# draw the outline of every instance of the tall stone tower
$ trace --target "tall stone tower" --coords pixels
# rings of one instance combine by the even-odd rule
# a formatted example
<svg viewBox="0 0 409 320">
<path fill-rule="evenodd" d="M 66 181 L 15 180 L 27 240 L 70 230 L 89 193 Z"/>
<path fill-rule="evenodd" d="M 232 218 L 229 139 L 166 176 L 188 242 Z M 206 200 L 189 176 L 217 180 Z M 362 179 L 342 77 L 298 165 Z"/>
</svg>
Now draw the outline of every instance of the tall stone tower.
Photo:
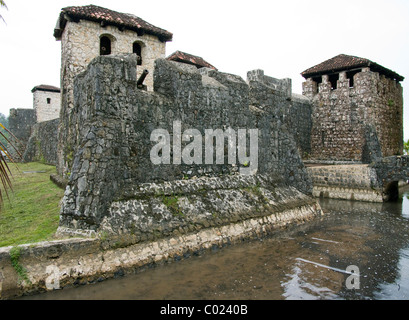
<svg viewBox="0 0 409 320">
<path fill-rule="evenodd" d="M 74 106 L 74 78 L 86 69 L 91 60 L 101 55 L 128 53 L 134 53 L 139 56 L 137 72 L 139 77 L 145 69 L 150 72 L 146 78 L 144 83 L 150 91 L 153 86 L 153 74 L 154 61 L 159 58 L 164 58 L 166 51 L 166 42 L 172 40 L 172 33 L 157 27 L 131 14 L 117 12 L 93 5 L 77 6 L 63 8 L 59 16 L 54 33 L 56 40 L 61 40 L 61 89 L 62 93 L 60 119 L 58 160 L 57 169 L 59 174 L 66 177 L 69 173 L 74 149 L 77 142 L 74 132 L 79 132 L 73 128 L 79 125 L 72 116 L 72 110 Z"/>
<path fill-rule="evenodd" d="M 375 157 L 402 154 L 403 144 L 403 104 L 402 87 L 400 83 L 404 78 L 397 73 L 367 59 L 341 54 L 304 71 L 302 75 L 306 80 L 303 84 L 303 94 L 311 99 L 313 104 L 312 117 L 311 148 L 310 158 L 314 160 L 323 160 L 369 162 Z"/>
</svg>

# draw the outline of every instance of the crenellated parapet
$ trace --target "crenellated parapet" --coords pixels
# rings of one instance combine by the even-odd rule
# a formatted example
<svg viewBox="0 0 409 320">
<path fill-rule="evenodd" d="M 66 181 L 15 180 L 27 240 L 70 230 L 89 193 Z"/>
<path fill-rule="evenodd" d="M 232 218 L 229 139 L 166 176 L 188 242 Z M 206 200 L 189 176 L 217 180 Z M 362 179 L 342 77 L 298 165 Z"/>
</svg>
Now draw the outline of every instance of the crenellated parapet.
<svg viewBox="0 0 409 320">
<path fill-rule="evenodd" d="M 367 128 L 372 127 L 378 141 L 382 155 L 387 156 L 402 154 L 403 140 L 403 110 L 402 87 L 400 83 L 404 78 L 391 71 L 365 59 L 341 55 L 307 70 L 302 75 L 307 78 L 303 85 L 303 94 L 313 101 L 311 141 L 311 158 L 315 160 L 354 161 L 365 161 L 368 157 L 367 146 L 373 142 L 367 140 Z"/>
</svg>

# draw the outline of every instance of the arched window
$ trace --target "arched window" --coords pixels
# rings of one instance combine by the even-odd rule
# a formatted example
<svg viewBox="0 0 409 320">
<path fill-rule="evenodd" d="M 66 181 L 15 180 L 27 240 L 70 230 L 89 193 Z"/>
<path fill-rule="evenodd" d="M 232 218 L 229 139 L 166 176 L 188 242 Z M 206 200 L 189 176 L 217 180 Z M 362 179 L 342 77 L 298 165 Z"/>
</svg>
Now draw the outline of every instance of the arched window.
<svg viewBox="0 0 409 320">
<path fill-rule="evenodd" d="M 138 59 L 137 65 L 142 65 L 142 48 L 140 44 L 136 42 L 134 42 L 133 45 L 133 53 L 134 53 L 141 58 Z"/>
<path fill-rule="evenodd" d="M 102 36 L 100 39 L 100 55 L 110 55 L 111 53 L 111 42 L 110 38 L 106 36 Z"/>
</svg>

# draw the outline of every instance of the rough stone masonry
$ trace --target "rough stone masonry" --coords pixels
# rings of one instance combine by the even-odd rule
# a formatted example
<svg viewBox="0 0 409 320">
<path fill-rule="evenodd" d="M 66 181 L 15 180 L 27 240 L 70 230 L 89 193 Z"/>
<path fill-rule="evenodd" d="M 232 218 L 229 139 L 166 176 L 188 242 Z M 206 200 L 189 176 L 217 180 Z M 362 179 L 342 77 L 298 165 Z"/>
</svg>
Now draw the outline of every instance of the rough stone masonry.
<svg viewBox="0 0 409 320">
<path fill-rule="evenodd" d="M 156 60 L 154 72 L 154 92 L 137 89 L 137 55 L 120 55 L 95 58 L 85 71 L 76 78 L 74 86 L 74 104 L 71 118 L 77 139 L 73 149 L 70 177 L 62 203 L 58 235 L 97 235 L 97 237 L 84 239 L 68 239 L 18 247 L 18 264 L 24 266 L 25 274 L 20 274 L 13 268 L 12 247 L 0 248 L 0 299 L 6 299 L 29 293 L 41 292 L 72 285 L 91 283 L 124 274 L 149 264 L 176 260 L 203 250 L 269 234 L 278 228 L 306 221 L 322 214 L 316 199 L 311 196 L 312 184 L 299 155 L 297 144 L 287 126 L 288 120 L 295 109 L 302 108 L 303 101 L 292 102 L 291 81 L 274 79 L 264 75 L 260 69 L 248 73 L 248 84 L 237 76 L 160 59 Z M 239 174 L 245 163 L 229 163 L 227 143 L 224 164 L 152 164 L 150 152 L 155 144 L 150 138 L 152 131 L 162 129 L 171 133 L 175 121 L 180 121 L 183 130 L 195 128 L 204 136 L 205 129 L 258 129 L 258 155 L 257 174 L 247 175 Z M 39 131 L 38 137 L 48 135 L 48 125 Z M 40 149 L 42 155 L 48 154 L 47 150 Z"/>
<path fill-rule="evenodd" d="M 199 70 L 191 66 L 162 59 L 156 59 L 154 73 L 154 93 L 137 89 L 137 56 L 132 55 L 102 56 L 94 59 L 85 71 L 76 78 L 74 88 L 73 124 L 78 124 L 77 140 L 69 182 L 62 203 L 59 234 L 91 234 L 95 233 L 134 234 L 142 238 L 190 232 L 211 226 L 218 226 L 253 217 L 275 214 L 298 207 L 312 206 L 316 215 L 321 211 L 311 196 L 311 181 L 299 155 L 296 143 L 284 121 L 290 110 L 291 86 L 285 81 L 273 81 L 258 71 L 249 73 L 248 83 L 238 76 L 204 68 Z M 193 127 L 204 135 L 205 129 L 258 129 L 258 174 L 248 176 L 239 174 L 240 167 L 247 164 L 229 164 L 226 145 L 224 164 L 153 164 L 150 158 L 150 152 L 155 143 L 150 140 L 151 132 L 156 129 L 166 130 L 172 135 L 174 121 L 181 121 L 182 132 Z"/>
<path fill-rule="evenodd" d="M 400 83 L 405 78 L 398 74 L 367 59 L 341 54 L 301 73 L 307 79 L 303 84 L 303 94 L 312 100 L 311 127 L 311 150 L 310 159 L 317 161 L 355 161 L 367 163 L 378 160 L 376 158 L 402 155 L 403 141 L 403 104 L 402 87 Z"/>
</svg>

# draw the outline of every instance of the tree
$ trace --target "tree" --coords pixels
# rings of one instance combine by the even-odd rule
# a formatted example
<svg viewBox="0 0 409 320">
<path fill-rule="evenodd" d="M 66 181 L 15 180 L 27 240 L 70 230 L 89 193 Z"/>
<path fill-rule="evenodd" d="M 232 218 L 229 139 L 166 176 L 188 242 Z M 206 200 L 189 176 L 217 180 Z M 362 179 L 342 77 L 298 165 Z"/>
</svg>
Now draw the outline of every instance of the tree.
<svg viewBox="0 0 409 320">
<path fill-rule="evenodd" d="M 4 0 L 0 0 L 0 8 L 3 7 L 7 9 L 8 9 L 6 4 L 5 4 Z M 4 21 L 5 21 L 3 17 L 2 17 L 0 13 L 0 19 Z"/>
<path fill-rule="evenodd" d="M 9 161 L 14 162 L 10 155 L 8 151 L 8 147 L 13 147 L 21 158 L 21 155 L 9 139 L 10 136 L 16 139 L 12 133 L 6 128 L 8 125 L 8 119 L 4 115 L 0 113 L 0 176 L 1 184 L 4 188 L 0 188 L 0 211 L 3 203 L 3 193 L 5 192 L 8 198 L 8 189 L 12 189 L 12 185 L 10 177 L 12 175 L 8 163 Z M 8 9 L 6 4 L 4 0 L 0 0 L 0 8 L 4 8 Z M 0 20 L 5 21 L 1 14 L 0 15 Z"/>
<path fill-rule="evenodd" d="M 404 141 L 403 150 L 404 154 L 407 155 L 409 154 L 409 139 L 406 141 Z"/>
<path fill-rule="evenodd" d="M 3 203 L 3 196 L 4 192 L 8 198 L 8 189 L 12 189 L 12 184 L 10 178 L 12 174 L 10 169 L 7 163 L 14 163 L 13 159 L 9 152 L 10 148 L 16 149 L 17 157 L 18 155 L 21 159 L 21 155 L 17 149 L 14 145 L 11 140 L 18 142 L 18 139 L 7 129 L 8 125 L 8 120 L 6 116 L 0 113 L 0 182 L 1 180 L 0 186 L 2 185 L 2 188 L 0 187 L 0 211 Z"/>
<path fill-rule="evenodd" d="M 8 129 L 9 128 L 8 123 L 8 117 L 2 113 L 0 113 L 0 122 L 4 127 Z M 3 145 L 7 145 L 7 142 L 5 138 L 3 138 L 0 134 L 0 143 L 5 144 Z M 6 136 L 8 136 L 8 133 L 5 133 Z"/>
</svg>

